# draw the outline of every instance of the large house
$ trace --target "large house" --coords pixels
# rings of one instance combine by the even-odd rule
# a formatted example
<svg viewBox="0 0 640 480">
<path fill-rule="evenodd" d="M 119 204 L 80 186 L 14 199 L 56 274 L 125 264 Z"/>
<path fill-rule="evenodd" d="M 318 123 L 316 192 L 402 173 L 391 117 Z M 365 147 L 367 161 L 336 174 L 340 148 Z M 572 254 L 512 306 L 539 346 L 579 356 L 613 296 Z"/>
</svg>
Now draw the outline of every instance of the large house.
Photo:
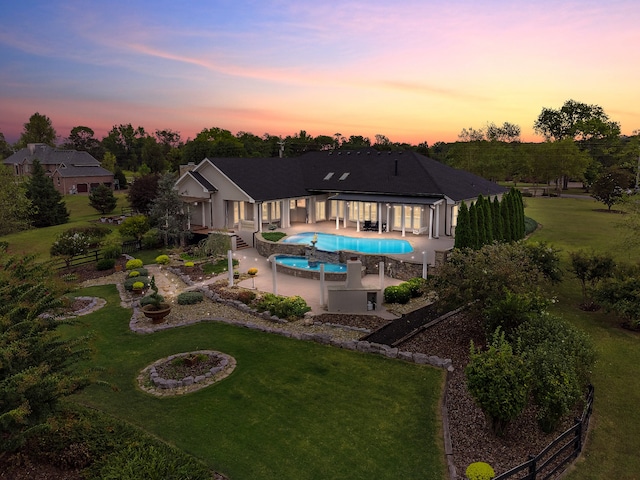
<svg viewBox="0 0 640 480">
<path fill-rule="evenodd" d="M 31 144 L 3 160 L 3 164 L 9 166 L 17 177 L 30 177 L 33 162 L 37 159 L 43 167 L 47 175 L 52 178 L 55 187 L 62 194 L 88 193 L 100 184 L 104 184 L 112 188 L 114 184 L 114 174 L 100 166 L 100 162 L 87 152 L 81 151 L 56 149 L 48 145 L 35 143 Z"/>
<path fill-rule="evenodd" d="M 454 236 L 458 208 L 461 203 L 474 201 L 479 196 L 501 196 L 507 189 L 481 177 L 450 167 L 412 151 L 384 152 L 370 148 L 354 151 L 334 150 L 311 152 L 295 158 L 206 158 L 198 164 L 183 165 L 175 188 L 189 207 L 192 231 L 202 233 L 222 229 L 261 231 L 278 226 L 285 229 L 295 223 L 335 222 L 336 229 L 347 228 L 384 232 L 395 231 L 437 238 L 441 235 Z"/>
</svg>

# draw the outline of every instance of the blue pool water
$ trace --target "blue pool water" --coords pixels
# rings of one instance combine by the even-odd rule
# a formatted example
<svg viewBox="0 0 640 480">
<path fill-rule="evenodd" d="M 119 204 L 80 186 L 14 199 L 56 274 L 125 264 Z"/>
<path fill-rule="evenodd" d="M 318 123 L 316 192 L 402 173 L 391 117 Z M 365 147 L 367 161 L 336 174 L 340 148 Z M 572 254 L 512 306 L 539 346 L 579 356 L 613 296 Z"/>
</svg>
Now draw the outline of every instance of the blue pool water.
<svg viewBox="0 0 640 480">
<path fill-rule="evenodd" d="M 316 249 L 326 251 L 341 251 L 345 250 L 371 254 L 400 254 L 409 253 L 413 251 L 410 243 L 406 240 L 377 238 L 359 238 L 330 234 L 310 232 L 302 233 L 285 237 L 281 242 L 288 243 L 300 243 L 310 245 L 314 235 L 317 235 L 317 240 Z"/>
<path fill-rule="evenodd" d="M 287 266 L 301 269 L 305 269 L 315 271 L 320 271 L 320 264 L 324 264 L 324 272 L 346 272 L 346 264 L 334 263 L 318 262 L 314 266 L 310 266 L 307 257 L 279 255 L 275 257 L 275 263 Z"/>
</svg>

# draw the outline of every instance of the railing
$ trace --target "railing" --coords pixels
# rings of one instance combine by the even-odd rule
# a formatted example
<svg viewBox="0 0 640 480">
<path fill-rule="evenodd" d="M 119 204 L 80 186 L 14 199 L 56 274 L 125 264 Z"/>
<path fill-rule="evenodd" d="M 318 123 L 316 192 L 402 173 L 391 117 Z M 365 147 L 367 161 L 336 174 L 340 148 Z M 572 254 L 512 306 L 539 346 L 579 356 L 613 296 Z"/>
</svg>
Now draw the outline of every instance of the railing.
<svg viewBox="0 0 640 480">
<path fill-rule="evenodd" d="M 494 478 L 494 480 L 548 480 L 554 478 L 565 470 L 566 466 L 573 460 L 578 457 L 582 450 L 593 406 L 594 396 L 594 386 L 589 386 L 586 404 L 581 417 L 576 419 L 576 423 L 553 441 L 536 456 L 531 456 L 529 460 Z"/>
<path fill-rule="evenodd" d="M 100 250 L 92 250 L 83 255 L 75 256 L 69 260 L 64 260 L 64 259 L 54 262 L 54 267 L 59 270 L 78 266 L 99 261 L 102 257 Z M 122 243 L 122 254 L 130 254 L 138 251 L 142 249 L 142 245 L 140 240 L 130 240 Z"/>
</svg>

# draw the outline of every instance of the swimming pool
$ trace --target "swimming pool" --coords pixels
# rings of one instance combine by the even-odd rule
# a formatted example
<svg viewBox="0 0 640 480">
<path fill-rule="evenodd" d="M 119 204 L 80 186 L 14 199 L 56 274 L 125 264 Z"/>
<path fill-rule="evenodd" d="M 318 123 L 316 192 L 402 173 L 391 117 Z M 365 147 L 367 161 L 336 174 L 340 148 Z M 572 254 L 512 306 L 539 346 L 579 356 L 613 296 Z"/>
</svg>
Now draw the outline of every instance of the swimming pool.
<svg viewBox="0 0 640 480">
<path fill-rule="evenodd" d="M 320 264 L 324 265 L 324 271 L 333 273 L 340 272 L 346 272 L 347 268 L 345 264 L 339 263 L 314 262 L 310 265 L 307 257 L 282 255 L 276 255 L 275 260 L 278 265 L 282 265 L 299 269 L 303 269 L 320 272 Z"/>
<path fill-rule="evenodd" d="M 376 238 L 361 238 L 322 233 L 310 232 L 306 232 L 285 237 L 282 241 L 284 243 L 298 243 L 310 245 L 316 234 L 317 238 L 316 249 L 326 251 L 340 251 L 344 250 L 370 254 L 400 254 L 409 253 L 413 251 L 411 244 L 407 240 Z"/>
</svg>

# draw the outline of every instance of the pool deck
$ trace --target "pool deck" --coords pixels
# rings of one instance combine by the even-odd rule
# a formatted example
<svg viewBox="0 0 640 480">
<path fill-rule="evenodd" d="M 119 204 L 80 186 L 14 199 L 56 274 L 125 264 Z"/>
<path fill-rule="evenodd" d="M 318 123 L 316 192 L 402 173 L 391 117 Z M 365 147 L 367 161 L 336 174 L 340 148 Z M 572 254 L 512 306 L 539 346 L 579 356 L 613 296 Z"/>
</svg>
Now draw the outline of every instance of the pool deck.
<svg viewBox="0 0 640 480">
<path fill-rule="evenodd" d="M 326 281 L 324 295 L 321 291 L 321 286 L 319 280 L 301 278 L 277 272 L 275 282 L 272 273 L 271 266 L 266 258 L 261 256 L 255 248 L 245 248 L 233 252 L 234 258 L 240 261 L 239 271 L 245 272 L 252 267 L 258 268 L 258 275 L 254 278 L 240 281 L 239 285 L 245 287 L 287 296 L 298 295 L 305 299 L 314 314 L 327 313 L 322 301 L 327 302 L 327 287 L 331 285 L 339 285 L 345 283 Z M 341 228 L 336 231 L 335 222 L 322 222 L 314 224 L 297 224 L 290 228 L 277 230 L 291 235 L 304 232 L 319 232 L 366 238 L 390 238 L 407 240 L 412 244 L 414 251 L 406 254 L 389 254 L 388 256 L 402 260 L 418 262 L 422 261 L 423 252 L 427 253 L 427 264 L 434 264 L 435 250 L 446 250 L 453 247 L 454 238 L 442 236 L 438 239 L 429 239 L 427 235 L 415 235 L 409 232 L 403 238 L 400 232 L 384 232 L 380 234 L 376 232 L 362 231 L 358 232 L 353 228 Z M 384 276 L 381 282 L 379 275 L 365 275 L 362 280 L 363 285 L 382 290 L 388 286 L 403 283 L 399 280 Z M 398 317 L 381 307 L 370 313 L 389 319 Z M 252 232 L 237 232 L 249 246 L 253 244 Z"/>
</svg>

